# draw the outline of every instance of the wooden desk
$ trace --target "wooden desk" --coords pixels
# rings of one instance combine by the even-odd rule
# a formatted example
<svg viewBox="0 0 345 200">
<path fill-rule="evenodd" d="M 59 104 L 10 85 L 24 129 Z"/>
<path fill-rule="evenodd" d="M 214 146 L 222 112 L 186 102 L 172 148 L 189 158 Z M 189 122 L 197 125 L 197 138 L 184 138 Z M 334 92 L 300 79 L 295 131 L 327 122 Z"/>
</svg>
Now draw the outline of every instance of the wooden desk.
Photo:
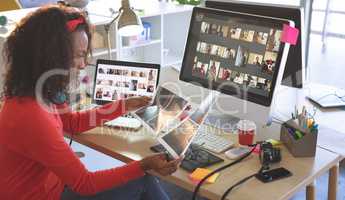
<svg viewBox="0 0 345 200">
<path fill-rule="evenodd" d="M 320 132 L 319 132 L 317 145 L 322 148 L 324 148 L 335 153 L 337 153 L 344 157 L 345 159 L 345 133 L 342 133 L 332 129 L 322 126 L 320 128 Z"/>
<path fill-rule="evenodd" d="M 307 186 L 307 200 L 315 199 L 315 189 L 313 184 L 315 179 L 326 172 L 331 169 L 331 177 L 329 180 L 329 200 L 336 200 L 338 168 L 338 162 L 342 159 L 339 155 L 318 147 L 315 158 L 293 158 L 283 146 L 282 153 L 283 158 L 282 162 L 273 167 L 283 166 L 292 172 L 293 176 L 286 179 L 267 184 L 263 184 L 254 178 L 232 191 L 228 197 L 232 199 L 241 200 L 261 199 L 270 200 L 283 200 L 288 199 L 303 188 Z M 122 130 L 105 128 L 97 128 L 74 137 L 76 141 L 122 161 L 127 162 L 134 160 L 138 160 L 152 153 L 148 148 L 156 143 L 154 137 L 148 133 L 144 128 L 136 132 L 131 132 Z M 251 157 L 240 163 L 222 172 L 221 175 L 215 184 L 205 185 L 201 188 L 200 194 L 210 199 L 219 199 L 226 189 L 241 179 L 258 171 L 260 167 L 260 163 L 257 155 L 252 155 Z M 193 192 L 195 186 L 187 177 L 188 173 L 182 169 L 180 169 L 172 175 L 161 178 Z M 237 142 L 237 136 L 227 134 L 225 137 Z M 227 160 L 224 163 L 213 166 L 213 169 L 231 161 Z"/>
<path fill-rule="evenodd" d="M 322 108 L 316 104 L 310 101 L 306 96 L 312 92 L 310 91 L 316 90 L 327 91 L 328 87 L 329 86 L 324 86 L 319 84 L 311 83 L 305 85 L 303 89 L 302 89 L 297 93 L 299 105 L 305 105 L 310 112 L 312 112 L 314 107 L 317 110 L 315 116 L 316 121 L 321 125 L 325 127 L 328 127 L 345 135 L 345 123 L 343 123 L 345 118 L 345 109 L 344 107 L 326 108 Z M 332 93 L 332 90 L 328 90 L 331 91 L 328 93 Z M 324 93 L 327 94 L 327 92 Z"/>
<path fill-rule="evenodd" d="M 339 154 L 345 157 L 345 125 L 344 121 L 345 117 L 345 109 L 341 107 L 337 108 L 322 108 L 308 100 L 306 96 L 314 86 L 321 87 L 317 84 L 310 84 L 305 86 L 305 88 L 299 92 L 298 96 L 298 100 L 301 105 L 305 105 L 311 112 L 315 107 L 317 110 L 315 117 L 316 121 L 319 123 L 320 127 L 318 138 L 318 146 L 322 148 L 326 149 Z"/>
</svg>

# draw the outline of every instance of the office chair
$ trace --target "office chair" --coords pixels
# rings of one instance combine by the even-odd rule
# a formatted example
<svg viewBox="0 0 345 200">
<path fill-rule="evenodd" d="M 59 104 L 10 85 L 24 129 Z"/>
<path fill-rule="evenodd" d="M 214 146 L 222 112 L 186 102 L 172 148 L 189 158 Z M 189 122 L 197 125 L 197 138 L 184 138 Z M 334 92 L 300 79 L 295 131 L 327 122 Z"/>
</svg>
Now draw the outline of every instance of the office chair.
<svg viewBox="0 0 345 200">
<path fill-rule="evenodd" d="M 21 6 L 19 2 L 17 1 L 19 0 L 2 0 L 1 4 L 0 5 L 0 11 L 6 11 L 18 9 L 21 9 Z"/>
</svg>

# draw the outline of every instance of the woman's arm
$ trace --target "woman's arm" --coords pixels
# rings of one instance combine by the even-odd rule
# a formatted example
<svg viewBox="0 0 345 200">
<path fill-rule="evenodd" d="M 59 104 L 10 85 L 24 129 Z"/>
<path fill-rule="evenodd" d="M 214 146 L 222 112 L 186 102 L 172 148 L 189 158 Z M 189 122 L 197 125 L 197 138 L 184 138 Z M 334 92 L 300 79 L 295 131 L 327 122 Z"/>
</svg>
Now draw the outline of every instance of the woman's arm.
<svg viewBox="0 0 345 200">
<path fill-rule="evenodd" d="M 144 175 L 144 171 L 142 169 L 139 161 L 136 161 L 121 167 L 93 172 L 87 170 L 64 140 L 61 134 L 61 130 L 56 129 L 56 125 L 51 123 L 42 121 L 37 127 L 31 127 L 30 140 L 25 142 L 25 146 L 30 146 L 30 151 L 22 152 L 28 157 L 40 163 L 55 174 L 62 182 L 62 183 L 67 185 L 74 191 L 82 195 L 92 195 L 126 183 L 131 180 L 133 180 Z"/>
<path fill-rule="evenodd" d="M 46 181 L 46 185 L 51 186 L 59 183 L 66 184 L 77 193 L 84 195 L 94 194 L 126 183 L 131 180 L 144 176 L 144 172 L 140 161 L 136 161 L 124 166 L 95 172 L 91 172 L 87 170 L 65 141 L 62 134 L 62 124 L 60 124 L 58 118 L 54 117 L 53 113 L 49 113 L 43 110 L 39 105 L 31 103 L 27 105 L 21 105 L 15 104 L 11 108 L 7 109 L 6 114 L 9 119 L 18 119 L 21 122 L 20 126 L 10 120 L 7 121 L 4 127 L 11 131 L 2 138 L 6 145 L 6 147 L 22 156 L 23 158 L 35 161 L 35 166 L 39 166 L 41 170 L 49 170 L 50 174 Z"/>
<path fill-rule="evenodd" d="M 66 103 L 57 107 L 63 126 L 63 130 L 68 133 L 72 134 L 84 132 L 102 124 L 107 121 L 114 119 L 128 112 L 136 110 L 144 106 L 148 105 L 152 98 L 146 97 L 134 97 L 126 99 L 115 101 L 116 102 L 109 103 L 97 108 L 85 111 L 77 112 L 72 112 Z"/>
<path fill-rule="evenodd" d="M 60 116 L 63 126 L 63 130 L 67 133 L 72 134 L 84 132 L 102 124 L 107 121 L 114 119 L 126 113 L 125 100 L 120 100 L 118 101 L 112 102 L 96 108 L 84 111 L 77 112 L 73 112 L 66 103 L 62 105 L 57 105 L 57 110 Z"/>
</svg>

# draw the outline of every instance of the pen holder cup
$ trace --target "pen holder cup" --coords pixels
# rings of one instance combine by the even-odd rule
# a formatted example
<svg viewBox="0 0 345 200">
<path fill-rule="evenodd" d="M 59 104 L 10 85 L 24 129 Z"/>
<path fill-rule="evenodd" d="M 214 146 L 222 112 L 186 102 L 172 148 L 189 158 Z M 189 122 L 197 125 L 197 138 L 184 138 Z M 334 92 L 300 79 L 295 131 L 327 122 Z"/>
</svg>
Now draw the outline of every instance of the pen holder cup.
<svg viewBox="0 0 345 200">
<path fill-rule="evenodd" d="M 282 141 L 289 151 L 294 157 L 314 157 L 315 155 L 316 150 L 317 140 L 318 131 L 316 130 L 312 132 L 309 129 L 301 127 L 297 121 L 292 119 L 282 124 L 281 129 L 280 140 Z M 302 137 L 298 137 L 298 134 L 294 134 L 297 130 L 301 135 L 302 133 Z"/>
</svg>

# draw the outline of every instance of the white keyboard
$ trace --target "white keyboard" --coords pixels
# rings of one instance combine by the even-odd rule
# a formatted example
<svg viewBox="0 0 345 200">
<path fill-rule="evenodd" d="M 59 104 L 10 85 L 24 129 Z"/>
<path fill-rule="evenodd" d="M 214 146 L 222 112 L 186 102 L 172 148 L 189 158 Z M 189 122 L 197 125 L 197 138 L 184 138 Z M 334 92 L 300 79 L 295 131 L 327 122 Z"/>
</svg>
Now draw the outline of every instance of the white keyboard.
<svg viewBox="0 0 345 200">
<path fill-rule="evenodd" d="M 105 126 L 121 128 L 134 129 L 139 129 L 142 125 L 141 121 L 137 119 L 133 116 L 131 114 L 128 114 L 121 116 L 109 121 L 103 124 L 105 125 Z M 100 106 L 96 104 L 90 104 L 85 106 L 81 109 L 86 110 L 90 109 Z"/>
<path fill-rule="evenodd" d="M 200 127 L 197 134 L 193 139 L 193 144 L 201 145 L 201 147 L 206 149 L 210 151 L 218 154 L 221 153 L 230 148 L 234 145 L 234 143 L 220 136 L 215 135 L 214 133 L 207 130 L 207 128 L 203 127 Z"/>
<path fill-rule="evenodd" d="M 140 128 L 142 124 L 140 121 L 131 115 L 126 115 L 122 116 L 112 120 L 105 123 L 104 124 L 105 126 L 114 127 L 122 128 L 135 129 L 135 130 Z"/>
</svg>

